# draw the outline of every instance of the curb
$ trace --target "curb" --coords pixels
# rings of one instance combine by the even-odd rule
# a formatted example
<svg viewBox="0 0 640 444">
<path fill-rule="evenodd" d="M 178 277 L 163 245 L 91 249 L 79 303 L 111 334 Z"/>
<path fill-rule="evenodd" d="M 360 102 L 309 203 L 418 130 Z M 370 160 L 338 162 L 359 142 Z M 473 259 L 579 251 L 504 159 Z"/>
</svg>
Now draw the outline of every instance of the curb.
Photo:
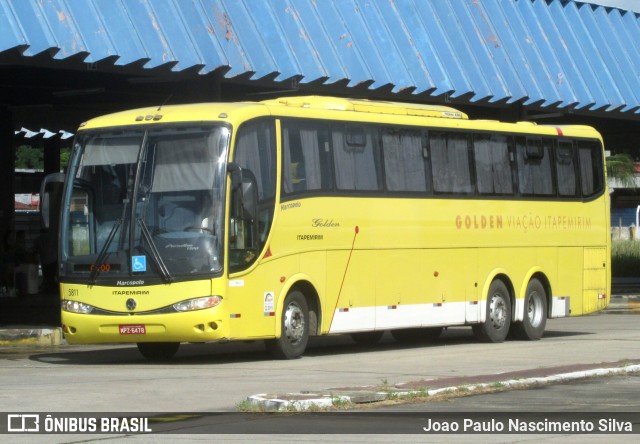
<svg viewBox="0 0 640 444">
<path fill-rule="evenodd" d="M 347 404 L 365 404 L 419 396 L 426 398 L 437 395 L 448 395 L 465 394 L 484 389 L 520 389 L 540 385 L 574 381 L 593 377 L 612 376 L 640 372 L 640 364 L 625 365 L 620 367 L 606 367 L 607 364 L 599 364 L 605 367 L 549 375 L 538 377 L 502 379 L 484 383 L 470 384 L 462 384 L 430 389 L 425 386 L 418 389 L 408 390 L 388 389 L 384 390 L 380 387 L 362 387 L 363 391 L 349 393 L 344 389 L 331 389 L 321 390 L 315 393 L 306 393 L 278 395 L 268 394 L 260 394 L 249 396 L 246 400 L 248 404 L 263 411 L 306 411 L 316 409 L 326 409 Z M 420 383 L 397 384 L 395 387 L 406 385 L 415 385 Z M 513 376 L 521 372 L 511 372 Z M 615 365 L 621 363 L 609 363 Z"/>
<path fill-rule="evenodd" d="M 50 328 L 22 328 L 0 329 L 0 346 L 57 346 L 61 345 L 63 340 L 62 329 L 59 327 L 52 327 Z"/>
</svg>

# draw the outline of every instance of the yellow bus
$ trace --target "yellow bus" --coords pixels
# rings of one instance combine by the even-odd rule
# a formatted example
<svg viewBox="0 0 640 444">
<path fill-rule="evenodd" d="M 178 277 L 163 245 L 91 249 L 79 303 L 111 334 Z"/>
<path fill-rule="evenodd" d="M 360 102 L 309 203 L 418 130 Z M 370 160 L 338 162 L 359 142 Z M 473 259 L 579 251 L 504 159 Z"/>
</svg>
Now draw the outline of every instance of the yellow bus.
<svg viewBox="0 0 640 444">
<path fill-rule="evenodd" d="M 80 125 L 64 187 L 60 224 L 60 278 L 63 330 L 68 343 L 134 343 L 149 360 L 173 357 L 181 342 L 263 340 L 276 358 L 297 358 L 304 353 L 310 335 L 351 334 L 356 342 L 375 342 L 387 330 L 399 341 L 434 339 L 448 326 L 470 326 L 481 341 L 502 342 L 508 337 L 533 340 L 542 338 L 548 318 L 587 314 L 607 307 L 610 284 L 610 224 L 602 139 L 594 129 L 584 126 L 554 126 L 469 119 L 464 113 L 448 107 L 326 97 L 304 96 L 253 102 L 196 104 L 138 109 L 100 117 Z"/>
</svg>

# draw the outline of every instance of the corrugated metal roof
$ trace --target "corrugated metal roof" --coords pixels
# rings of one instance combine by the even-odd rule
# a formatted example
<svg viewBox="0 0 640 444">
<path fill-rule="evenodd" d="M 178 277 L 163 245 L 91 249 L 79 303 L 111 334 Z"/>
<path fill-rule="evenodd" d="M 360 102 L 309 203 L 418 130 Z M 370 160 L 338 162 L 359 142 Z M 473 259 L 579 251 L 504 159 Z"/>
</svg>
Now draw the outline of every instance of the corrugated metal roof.
<svg viewBox="0 0 640 444">
<path fill-rule="evenodd" d="M 205 74 L 220 69 L 228 79 L 243 74 L 252 79 L 285 80 L 295 78 L 301 83 L 315 82 L 329 85 L 335 82 L 368 87 L 455 97 L 466 95 L 470 101 L 502 101 L 547 106 L 640 113 L 640 17 L 634 13 L 563 0 L 312 0 L 0 0 L 0 52 L 17 47 L 27 57 L 48 51 L 55 60 L 83 54 L 87 63 L 106 61 L 119 65 L 138 63 L 149 69 L 168 64 L 173 71 L 192 70 Z"/>
<path fill-rule="evenodd" d="M 56 132 L 49 131 L 48 129 L 42 128 L 38 131 L 33 131 L 27 128 L 23 127 L 18 131 L 14 131 L 14 135 L 17 137 L 21 137 L 30 139 L 33 138 L 38 138 L 49 139 L 55 137 L 60 137 L 60 139 L 65 140 L 70 138 L 74 136 L 74 134 L 63 130 L 60 130 Z"/>
</svg>

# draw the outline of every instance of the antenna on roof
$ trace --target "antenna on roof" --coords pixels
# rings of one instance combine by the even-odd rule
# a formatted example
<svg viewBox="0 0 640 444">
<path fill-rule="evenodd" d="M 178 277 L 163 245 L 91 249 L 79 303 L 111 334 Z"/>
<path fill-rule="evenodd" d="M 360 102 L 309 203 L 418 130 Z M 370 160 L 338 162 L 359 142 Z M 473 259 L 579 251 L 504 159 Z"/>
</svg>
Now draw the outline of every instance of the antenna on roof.
<svg viewBox="0 0 640 444">
<path fill-rule="evenodd" d="M 166 105 L 172 97 L 173 96 L 173 92 L 172 94 L 169 94 L 169 95 L 165 100 L 157 109 L 157 111 L 160 111 L 162 107 Z"/>
</svg>

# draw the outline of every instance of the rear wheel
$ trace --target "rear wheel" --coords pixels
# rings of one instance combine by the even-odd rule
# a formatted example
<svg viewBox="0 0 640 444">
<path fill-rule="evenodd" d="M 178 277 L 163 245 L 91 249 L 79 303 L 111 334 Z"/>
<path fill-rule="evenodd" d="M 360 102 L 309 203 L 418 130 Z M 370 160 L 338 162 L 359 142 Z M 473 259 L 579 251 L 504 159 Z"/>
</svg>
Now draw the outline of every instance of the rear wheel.
<svg viewBox="0 0 640 444">
<path fill-rule="evenodd" d="M 280 338 L 265 340 L 266 349 L 276 358 L 281 359 L 290 359 L 299 358 L 304 352 L 308 343 L 309 333 L 309 316 L 308 305 L 304 296 L 300 291 L 294 290 L 288 294 L 285 300 L 281 321 L 281 334 Z"/>
<path fill-rule="evenodd" d="M 484 323 L 473 325 L 473 332 L 477 339 L 483 342 L 496 343 L 503 342 L 509 332 L 511 321 L 511 306 L 510 295 L 505 284 L 500 280 L 495 280 L 491 284 L 487 298 L 486 305 L 486 319 Z"/>
<path fill-rule="evenodd" d="M 532 279 L 529 283 L 527 287 L 524 304 L 525 308 L 524 318 L 522 322 L 513 323 L 512 332 L 515 338 L 526 340 L 537 340 L 541 338 L 545 330 L 547 317 L 547 306 L 546 291 L 540 281 L 536 279 Z"/>
<path fill-rule="evenodd" d="M 399 342 L 411 343 L 414 342 L 428 342 L 437 340 L 443 332 L 443 327 L 431 327 L 427 328 L 416 328 L 393 330 L 391 332 L 393 338 Z"/>
<path fill-rule="evenodd" d="M 160 342 L 156 343 L 137 343 L 137 346 L 141 354 L 149 361 L 161 361 L 170 360 L 178 351 L 180 344 L 179 342 Z"/>
</svg>

